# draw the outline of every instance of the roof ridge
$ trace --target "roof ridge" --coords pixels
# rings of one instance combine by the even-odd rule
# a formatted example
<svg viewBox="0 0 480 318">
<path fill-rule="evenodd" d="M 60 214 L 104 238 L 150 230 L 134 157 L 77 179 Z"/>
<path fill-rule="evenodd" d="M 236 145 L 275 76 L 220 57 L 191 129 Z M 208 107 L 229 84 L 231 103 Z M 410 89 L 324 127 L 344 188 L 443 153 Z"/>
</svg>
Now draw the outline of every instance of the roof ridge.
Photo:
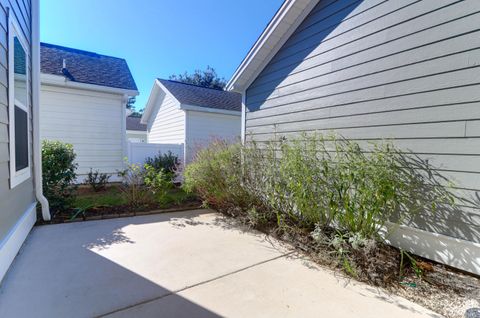
<svg viewBox="0 0 480 318">
<path fill-rule="evenodd" d="M 229 92 L 223 89 L 219 89 L 210 87 L 207 87 L 195 84 L 187 83 L 175 80 L 168 79 L 156 78 L 160 81 L 166 81 L 170 82 L 175 83 L 192 86 L 195 87 L 203 88 L 204 89 L 208 89 L 221 92 L 225 92 L 229 93 Z"/>
<path fill-rule="evenodd" d="M 78 49 L 50 43 L 40 42 L 40 45 L 44 47 L 58 48 L 61 49 L 75 53 L 86 55 L 102 57 L 114 58 L 115 59 L 124 60 L 126 59 L 118 57 L 102 54 L 100 54 L 95 52 Z"/>
</svg>

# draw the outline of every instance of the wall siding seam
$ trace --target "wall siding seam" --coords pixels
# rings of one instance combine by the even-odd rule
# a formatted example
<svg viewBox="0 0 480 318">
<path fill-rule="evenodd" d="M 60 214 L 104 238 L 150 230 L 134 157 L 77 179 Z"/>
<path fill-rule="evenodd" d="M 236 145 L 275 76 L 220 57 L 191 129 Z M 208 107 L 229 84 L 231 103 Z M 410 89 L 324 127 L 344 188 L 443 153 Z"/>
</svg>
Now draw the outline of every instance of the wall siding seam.
<svg viewBox="0 0 480 318">
<path fill-rule="evenodd" d="M 352 31 L 368 24 L 376 21 L 387 16 L 395 13 L 406 8 L 422 1 L 423 0 L 417 0 L 412 2 L 394 10 L 388 12 L 382 15 L 375 17 L 375 18 L 360 24 L 356 24 L 353 28 L 349 29 L 330 38 L 326 39 L 326 41 L 333 39 L 344 34 Z M 308 37 L 301 38 L 296 41 L 282 47 L 282 49 L 287 49 L 295 46 L 318 35 L 319 34 L 327 31 L 331 29 L 335 29 L 335 27 L 338 27 L 338 24 L 333 24 L 329 26 L 319 30 L 316 32 L 307 36 Z M 342 24 L 343 23 L 368 11 L 368 9 L 365 11 L 342 20 Z M 358 1 L 351 4 L 352 5 L 358 3 L 362 3 L 362 1 Z M 326 19 L 322 19 L 316 23 L 320 23 Z M 306 28 L 301 31 L 307 30 L 309 28 Z M 277 60 L 281 62 L 281 59 Z M 338 13 L 341 11 L 337 12 Z"/>
<path fill-rule="evenodd" d="M 397 55 L 416 50 L 464 36 L 479 32 L 480 28 L 466 32 L 465 32 L 420 45 L 409 48 L 368 60 L 336 69 L 332 71 L 320 74 L 281 86 L 276 87 L 280 89 L 304 82 L 304 81 L 317 78 L 353 68 L 373 62 L 379 61 Z M 456 51 L 456 52 L 443 55 L 406 64 L 400 65 L 399 66 L 381 70 L 368 74 L 374 74 L 382 71 L 395 69 L 410 65 L 416 64 L 440 58 L 461 53 L 463 52 L 476 50 L 480 48 L 480 46 L 463 51 Z M 352 54 L 344 55 L 340 57 L 332 59 L 301 70 L 297 72 L 292 72 L 288 74 L 288 77 L 308 71 L 318 67 L 323 66 L 336 61 L 353 56 L 362 51 L 359 51 Z M 258 83 L 255 88 L 262 87 L 276 82 L 281 76 L 265 82 Z M 248 95 L 251 97 L 255 97 L 268 92 L 271 90 L 266 90 L 257 92 Z"/>
<path fill-rule="evenodd" d="M 412 93 L 399 94 L 361 100 L 357 100 L 355 101 L 318 107 L 312 107 L 308 108 L 309 111 L 325 109 L 337 107 L 349 106 L 357 104 L 361 104 L 365 103 L 385 100 L 417 95 L 437 92 L 442 91 L 472 87 L 480 85 L 480 82 L 464 85 L 460 85 L 448 87 L 437 89 L 432 89 L 414 92 Z M 289 110 L 289 114 L 300 113 L 306 111 L 305 109 L 301 109 L 297 110 Z M 258 114 L 260 111 L 249 111 L 247 107 L 247 117 L 249 113 L 251 117 L 252 116 Z M 276 107 L 270 107 L 264 108 L 261 111 L 271 110 L 275 110 Z M 273 114 L 267 116 L 272 117 L 283 115 L 286 113 L 281 113 L 279 114 Z M 281 105 L 277 107 L 283 107 L 290 105 Z M 253 118 L 249 118 L 250 120 Z"/>
<path fill-rule="evenodd" d="M 268 106 L 268 109 L 282 106 L 286 105 L 290 105 L 302 102 L 311 101 L 333 96 L 344 95 L 350 93 L 374 88 L 383 87 L 396 84 L 403 83 L 415 80 L 428 78 L 433 77 L 440 75 L 444 75 L 454 73 L 475 69 L 480 67 L 480 63 L 479 65 L 468 66 L 451 70 L 433 73 L 417 76 L 406 79 L 399 80 L 387 82 L 382 83 L 365 87 L 362 87 L 348 90 L 314 97 L 295 101 L 282 103 L 270 106 Z M 281 97 L 286 97 L 295 95 L 298 93 L 287 94 Z M 256 107 L 260 106 L 264 103 L 258 104 L 253 103 L 251 106 Z M 316 88 L 321 88 L 330 85 L 323 85 Z M 444 88 L 438 89 L 443 90 Z M 312 88 L 308 91 L 313 90 Z M 304 93 L 303 91 L 299 93 Z M 269 101 L 268 99 L 265 101 Z"/>
<path fill-rule="evenodd" d="M 480 13 L 480 11 L 475 11 L 475 12 L 440 23 L 406 34 L 366 48 L 355 52 L 358 53 L 366 51 L 370 49 L 389 44 L 400 39 L 408 38 L 410 36 L 448 24 Z M 323 51 L 311 56 L 306 57 L 302 60 L 294 60 L 293 62 L 272 71 L 263 73 L 258 76 L 256 80 L 260 81 L 264 77 L 272 73 L 277 72 L 280 70 L 288 68 L 295 65 L 300 62 L 306 61 L 317 57 L 321 55 L 347 45 L 361 40 L 379 32 L 375 32 L 365 36 L 343 43 L 333 48 Z M 286 57 L 281 60 L 275 62 L 270 65 L 271 66 L 285 59 L 294 57 L 307 49 L 297 52 Z"/>
<path fill-rule="evenodd" d="M 412 111 L 430 109 L 434 109 L 440 107 L 452 107 L 462 105 L 466 105 L 480 103 L 480 99 L 476 100 L 454 103 L 430 105 L 407 108 L 397 108 L 389 110 L 368 112 L 352 113 L 344 115 L 329 116 L 317 117 L 309 117 L 305 119 L 294 119 L 293 122 L 298 123 L 319 120 L 326 120 L 333 119 L 346 118 L 370 115 Z M 273 124 L 271 123 L 266 123 L 264 124 L 250 124 L 247 128 L 254 128 L 268 126 Z M 273 116 L 256 117 L 248 120 L 252 122 L 265 119 L 271 119 Z M 275 121 L 275 124 L 279 125 L 282 124 L 287 124 L 292 122 L 292 116 L 288 120 L 280 121 Z M 288 112 L 275 115 L 275 116 L 290 116 L 293 114 Z M 465 120 L 476 120 L 480 119 L 480 118 L 469 118 Z M 450 120 L 453 121 L 463 121 L 461 118 L 456 120 Z M 466 126 L 465 128 L 465 135 L 466 133 Z M 429 123 L 427 120 L 425 123 Z M 302 111 L 301 113 L 306 111 Z"/>
</svg>

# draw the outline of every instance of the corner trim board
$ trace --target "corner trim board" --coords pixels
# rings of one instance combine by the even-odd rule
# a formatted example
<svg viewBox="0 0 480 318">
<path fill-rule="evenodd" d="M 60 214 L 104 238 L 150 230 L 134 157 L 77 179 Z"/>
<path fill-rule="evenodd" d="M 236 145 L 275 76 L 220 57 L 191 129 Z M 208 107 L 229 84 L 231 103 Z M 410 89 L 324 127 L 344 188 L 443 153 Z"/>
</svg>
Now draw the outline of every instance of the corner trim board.
<svg viewBox="0 0 480 318">
<path fill-rule="evenodd" d="M 6 236 L 0 243 L 0 281 L 3 279 L 13 261 L 32 228 L 36 221 L 36 202 L 32 203 L 15 225 Z"/>
</svg>

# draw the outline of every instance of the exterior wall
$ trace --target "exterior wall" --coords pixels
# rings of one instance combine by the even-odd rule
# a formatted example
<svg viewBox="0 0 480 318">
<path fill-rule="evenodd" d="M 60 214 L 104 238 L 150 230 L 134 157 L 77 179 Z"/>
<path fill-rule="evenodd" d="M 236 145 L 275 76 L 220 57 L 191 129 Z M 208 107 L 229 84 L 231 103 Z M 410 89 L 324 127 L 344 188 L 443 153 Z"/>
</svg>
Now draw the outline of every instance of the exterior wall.
<svg viewBox="0 0 480 318">
<path fill-rule="evenodd" d="M 115 177 L 118 170 L 123 169 L 123 159 L 126 154 L 124 142 L 125 134 L 123 126 L 125 119 L 122 114 L 124 106 L 123 97 L 119 95 L 96 92 L 85 90 L 58 87 L 47 85 L 41 85 L 41 121 L 40 132 L 42 140 L 56 140 L 73 144 L 77 157 L 76 161 L 79 165 L 77 172 L 79 176 L 78 181 L 83 182 L 85 176 L 92 168 L 101 172 L 111 174 Z"/>
<path fill-rule="evenodd" d="M 162 92 L 158 98 L 147 125 L 148 137 L 148 142 L 152 143 L 175 144 L 184 143 L 185 139 L 185 112 L 179 108 L 179 104 L 174 99 Z"/>
<path fill-rule="evenodd" d="M 138 142 L 143 143 L 147 142 L 147 132 L 139 131 L 128 130 L 127 129 L 126 134 L 127 141 L 132 142 Z"/>
<path fill-rule="evenodd" d="M 30 1 L 26 0 L 1 0 L 0 3 L 0 248 L 4 247 L 5 240 L 9 238 L 13 230 L 22 217 L 36 201 L 34 192 L 33 169 L 29 179 L 13 188 L 14 189 L 10 189 L 9 150 L 8 119 L 8 50 L 8 25 L 7 8 L 10 8 L 11 12 L 15 17 L 29 45 L 31 45 L 31 18 Z M 31 81 L 29 81 L 29 91 L 30 95 L 28 99 L 30 111 L 30 143 L 29 152 L 32 157 L 30 169 L 33 167 L 32 128 L 31 118 L 32 114 Z M 31 79 L 31 53 L 27 51 L 29 62 L 29 79 Z M 0 279 L 4 273 L 1 272 Z M 0 259 L 1 264 L 4 260 Z"/>
<path fill-rule="evenodd" d="M 185 157 L 188 163 L 192 159 L 198 149 L 207 145 L 216 138 L 232 141 L 239 140 L 241 128 L 241 115 L 229 115 L 216 113 L 192 111 L 186 111 L 186 152 Z"/>
<path fill-rule="evenodd" d="M 454 211 L 441 211 L 431 219 L 420 218 L 412 225 L 418 228 L 473 242 L 480 242 L 480 205 L 478 197 L 480 189 L 480 35 L 478 28 L 480 1 L 455 2 L 450 0 L 426 1 L 401 0 L 395 1 L 364 0 L 360 2 L 351 0 L 323 0 L 317 5 L 246 91 L 246 137 L 264 141 L 284 136 L 288 139 L 299 137 L 302 132 L 326 132 L 333 131 L 362 143 L 395 137 L 397 146 L 414 151 L 455 182 L 455 192 L 471 201 Z"/>
</svg>

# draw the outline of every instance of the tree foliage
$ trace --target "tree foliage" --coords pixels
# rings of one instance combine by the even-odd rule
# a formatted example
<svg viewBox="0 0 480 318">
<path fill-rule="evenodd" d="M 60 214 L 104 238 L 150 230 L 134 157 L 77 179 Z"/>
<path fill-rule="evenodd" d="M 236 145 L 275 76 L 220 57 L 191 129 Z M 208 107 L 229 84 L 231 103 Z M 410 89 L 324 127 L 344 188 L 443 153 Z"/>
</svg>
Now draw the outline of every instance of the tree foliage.
<svg viewBox="0 0 480 318">
<path fill-rule="evenodd" d="M 192 75 L 186 72 L 182 74 L 175 75 L 171 75 L 168 79 L 190 84 L 197 85 L 202 87 L 218 89 L 222 90 L 226 87 L 226 82 L 225 78 L 218 76 L 214 68 L 207 66 L 206 70 L 196 70 Z"/>
<path fill-rule="evenodd" d="M 134 111 L 135 111 L 135 105 L 134 105 L 136 101 L 136 97 L 134 96 L 131 97 L 130 96 L 127 102 L 126 107 L 126 108 L 131 110 Z"/>
</svg>

